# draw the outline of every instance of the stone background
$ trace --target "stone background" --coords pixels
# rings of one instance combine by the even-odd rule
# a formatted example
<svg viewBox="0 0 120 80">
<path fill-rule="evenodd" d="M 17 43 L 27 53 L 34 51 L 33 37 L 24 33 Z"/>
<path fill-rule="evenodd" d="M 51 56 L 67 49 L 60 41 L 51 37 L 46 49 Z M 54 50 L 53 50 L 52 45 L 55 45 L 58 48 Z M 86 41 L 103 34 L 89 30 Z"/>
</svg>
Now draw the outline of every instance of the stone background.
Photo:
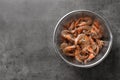
<svg viewBox="0 0 120 80">
<path fill-rule="evenodd" d="M 0 0 L 0 80 L 120 80 L 120 0 Z M 92 68 L 87 69 L 83 69 L 70 66 L 63 61 L 55 52 L 53 48 L 52 41 L 52 37 L 55 26 L 57 22 L 62 16 L 71 11 L 78 9 L 86 9 L 91 10 L 98 13 L 102 15 L 108 19 L 113 33 L 114 38 L 112 50 L 108 56 L 103 62 L 96 66 Z"/>
</svg>

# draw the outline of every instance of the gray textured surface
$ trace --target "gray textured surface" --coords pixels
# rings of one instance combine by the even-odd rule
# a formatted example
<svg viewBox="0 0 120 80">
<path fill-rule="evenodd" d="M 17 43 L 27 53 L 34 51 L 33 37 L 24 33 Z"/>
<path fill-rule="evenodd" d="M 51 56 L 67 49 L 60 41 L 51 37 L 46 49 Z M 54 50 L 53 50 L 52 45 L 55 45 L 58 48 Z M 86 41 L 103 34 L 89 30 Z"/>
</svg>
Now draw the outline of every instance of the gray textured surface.
<svg viewBox="0 0 120 80">
<path fill-rule="evenodd" d="M 120 16 L 120 0 L 0 0 L 0 80 L 119 80 L 120 78 L 120 69 L 119 71 L 120 65 Z M 54 28 L 58 20 L 64 15 L 70 11 L 74 10 L 77 9 L 86 9 L 94 11 L 103 15 L 108 19 L 111 25 L 112 30 L 114 37 L 113 47 L 109 55 L 102 63 L 95 67 L 88 69 L 84 69 L 73 67 L 68 65 L 62 60 L 60 58 L 55 52 L 53 48 L 52 41 L 52 36 Z"/>
</svg>

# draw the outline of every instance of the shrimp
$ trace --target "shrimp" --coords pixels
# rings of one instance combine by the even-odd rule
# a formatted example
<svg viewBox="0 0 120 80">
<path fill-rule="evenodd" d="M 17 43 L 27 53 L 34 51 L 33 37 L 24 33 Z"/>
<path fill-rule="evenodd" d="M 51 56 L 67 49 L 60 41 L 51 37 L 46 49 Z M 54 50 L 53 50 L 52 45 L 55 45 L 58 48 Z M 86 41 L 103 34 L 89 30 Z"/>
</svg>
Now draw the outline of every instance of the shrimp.
<svg viewBox="0 0 120 80">
<path fill-rule="evenodd" d="M 85 17 L 84 19 L 87 23 L 87 25 L 91 25 L 92 24 L 92 20 L 91 17 Z"/>
<path fill-rule="evenodd" d="M 80 26 L 86 26 L 87 25 L 88 26 L 92 24 L 92 20 L 91 17 L 84 17 L 83 20 L 79 25 Z"/>
<path fill-rule="evenodd" d="M 81 26 L 83 27 L 79 27 L 71 31 L 71 33 L 75 33 L 76 32 L 78 34 L 83 33 L 81 32 L 88 30 L 86 31 L 90 30 L 90 27 L 88 26 Z"/>
<path fill-rule="evenodd" d="M 95 54 L 95 53 L 92 47 L 88 45 L 84 47 L 83 50 L 84 51 L 86 51 L 90 53 Z"/>
<path fill-rule="evenodd" d="M 97 55 L 98 54 L 100 49 L 99 46 L 96 46 L 95 55 Z"/>
<path fill-rule="evenodd" d="M 88 60 L 90 60 L 94 58 L 96 56 L 94 54 L 90 53 L 90 56 L 89 54 Z"/>
<path fill-rule="evenodd" d="M 91 28 L 88 26 L 84 26 L 77 28 L 76 31 L 79 35 L 83 30 L 86 31 L 84 30 L 89 30 Z"/>
<path fill-rule="evenodd" d="M 74 28 L 74 26 L 75 22 L 72 22 L 69 28 L 69 30 L 73 30 Z"/>
<path fill-rule="evenodd" d="M 95 56 L 94 54 L 90 53 L 87 59 L 85 60 L 84 61 L 85 64 L 89 61 L 93 59 Z"/>
<path fill-rule="evenodd" d="M 79 18 L 75 23 L 75 27 L 77 27 L 80 22 L 81 18 Z"/>
<path fill-rule="evenodd" d="M 95 43 L 92 37 L 90 35 L 89 39 L 91 44 L 95 44 Z"/>
<path fill-rule="evenodd" d="M 95 54 L 95 53 L 92 47 L 90 46 L 88 46 L 87 49 L 90 53 Z"/>
<path fill-rule="evenodd" d="M 93 23 L 97 28 L 99 28 L 100 24 L 98 20 L 95 19 Z"/>
<path fill-rule="evenodd" d="M 76 44 L 79 44 L 81 46 L 81 48 L 83 48 L 86 47 L 87 45 L 90 45 L 89 37 L 86 34 L 84 34 L 83 35 L 81 34 L 81 37 L 78 36 L 78 41 L 76 40 Z M 80 35 L 80 34 L 79 34 Z M 77 39 L 77 38 L 76 39 Z"/>
<path fill-rule="evenodd" d="M 68 40 L 73 41 L 75 40 L 72 38 L 72 33 L 71 35 L 70 31 L 66 30 L 64 30 L 61 32 L 61 36 Z"/>
<path fill-rule="evenodd" d="M 63 49 L 68 46 L 68 44 L 64 42 L 60 45 L 61 50 L 62 49 Z"/>
<path fill-rule="evenodd" d="M 102 34 L 100 30 L 94 25 L 93 25 L 91 29 L 91 36 L 96 39 L 100 39 L 102 36 Z"/>
<path fill-rule="evenodd" d="M 96 40 L 97 42 L 96 44 L 94 40 L 93 42 L 93 40 L 90 36 L 91 45 L 93 46 L 91 46 L 94 51 L 95 56 L 96 55 L 99 53 L 100 47 L 101 49 L 104 44 L 102 40 L 100 43 L 100 40 Z M 97 45 L 98 42 L 99 45 Z"/>
<path fill-rule="evenodd" d="M 99 47 L 102 48 L 103 44 L 104 46 L 104 41 L 96 39 L 96 41 Z"/>
<path fill-rule="evenodd" d="M 68 46 L 63 49 L 64 54 L 68 56 L 74 56 L 75 54 L 73 52 L 76 47 L 74 46 L 76 45 L 71 45 L 73 46 Z"/>
<path fill-rule="evenodd" d="M 78 45 L 75 51 L 75 59 L 80 62 L 84 62 L 82 61 L 88 57 L 88 55 L 81 55 L 81 51 L 79 46 Z"/>
<path fill-rule="evenodd" d="M 82 23 L 78 24 L 79 27 L 84 26 L 88 25 L 87 24 L 87 22 L 80 22 Z"/>
<path fill-rule="evenodd" d="M 89 40 L 91 44 L 91 46 L 93 49 L 94 50 L 97 48 L 97 44 L 96 43 L 90 35 Z"/>
<path fill-rule="evenodd" d="M 79 34 L 75 40 L 75 45 L 77 45 L 79 40 L 84 41 L 85 34 Z M 79 41 L 79 43 L 80 43 L 80 42 Z"/>
<path fill-rule="evenodd" d="M 71 24 L 73 21 L 74 20 L 70 20 L 70 21 L 63 25 L 65 29 L 69 29 L 71 25 Z"/>
<path fill-rule="evenodd" d="M 95 38 L 101 38 L 103 33 L 103 31 L 99 22 L 97 21 L 99 20 L 94 20 L 91 30 L 91 33 L 94 35 L 91 35 Z"/>
<path fill-rule="evenodd" d="M 78 19 L 75 23 L 75 27 L 76 27 L 80 26 L 80 22 L 83 21 L 84 18 L 82 17 Z M 82 25 L 81 24 L 81 26 L 82 26 Z"/>
</svg>

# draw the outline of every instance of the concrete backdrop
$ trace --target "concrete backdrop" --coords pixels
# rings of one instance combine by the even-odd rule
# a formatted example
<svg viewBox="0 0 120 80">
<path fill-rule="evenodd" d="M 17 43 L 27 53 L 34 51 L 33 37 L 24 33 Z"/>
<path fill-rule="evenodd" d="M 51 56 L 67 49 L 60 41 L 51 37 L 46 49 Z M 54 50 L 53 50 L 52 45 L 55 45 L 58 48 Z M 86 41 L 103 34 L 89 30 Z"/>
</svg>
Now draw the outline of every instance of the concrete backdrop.
<svg viewBox="0 0 120 80">
<path fill-rule="evenodd" d="M 0 0 L 0 80 L 120 80 L 120 26 L 120 0 Z M 70 66 L 63 61 L 55 52 L 53 48 L 52 41 L 52 37 L 55 26 L 57 22 L 62 16 L 71 11 L 78 9 L 86 9 L 91 10 L 100 14 L 106 17 L 111 25 L 112 32 L 114 37 L 113 46 L 111 51 L 107 58 L 101 63 L 95 67 L 87 69 L 83 69 Z"/>
</svg>

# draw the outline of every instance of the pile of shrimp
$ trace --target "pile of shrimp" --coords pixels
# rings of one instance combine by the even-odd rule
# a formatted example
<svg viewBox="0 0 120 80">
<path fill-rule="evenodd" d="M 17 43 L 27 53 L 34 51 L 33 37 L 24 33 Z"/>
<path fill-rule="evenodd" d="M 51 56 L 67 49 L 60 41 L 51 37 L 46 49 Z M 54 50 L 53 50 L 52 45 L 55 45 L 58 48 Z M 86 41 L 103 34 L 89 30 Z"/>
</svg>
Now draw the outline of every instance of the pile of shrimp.
<svg viewBox="0 0 120 80">
<path fill-rule="evenodd" d="M 71 57 L 75 58 L 78 62 L 86 64 L 88 62 L 95 58 L 98 54 L 100 50 L 104 45 L 104 41 L 102 39 L 103 35 L 103 31 L 102 26 L 98 20 L 96 19 L 92 19 L 92 17 L 88 16 L 84 16 L 86 17 L 81 17 L 78 19 L 69 21 L 68 23 L 63 26 L 64 27 L 62 31 L 61 32 L 61 41 L 60 48 L 65 55 Z"/>
</svg>

